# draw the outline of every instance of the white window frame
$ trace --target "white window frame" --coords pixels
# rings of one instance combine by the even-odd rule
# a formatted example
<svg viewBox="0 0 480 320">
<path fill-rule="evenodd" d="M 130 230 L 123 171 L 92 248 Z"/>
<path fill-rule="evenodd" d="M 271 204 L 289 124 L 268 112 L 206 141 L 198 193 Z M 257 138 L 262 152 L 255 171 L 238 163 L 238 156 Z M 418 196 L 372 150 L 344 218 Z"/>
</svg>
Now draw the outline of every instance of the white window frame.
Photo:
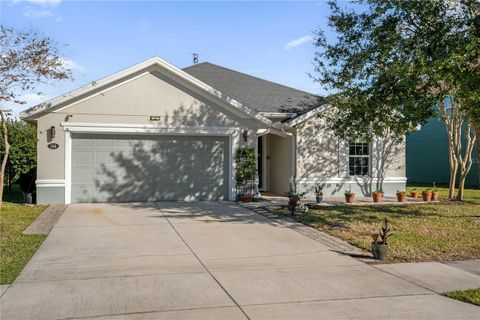
<svg viewBox="0 0 480 320">
<path fill-rule="evenodd" d="M 348 141 L 347 143 L 348 147 L 347 154 L 347 173 L 349 177 L 368 177 L 372 176 L 372 143 L 357 141 Z M 350 158 L 353 158 L 351 157 L 358 158 L 367 158 L 368 160 L 367 170 L 368 170 L 366 175 L 361 175 L 351 174 L 350 171 Z M 350 152 L 350 147 L 352 143 L 357 144 L 368 144 L 368 155 L 351 155 Z"/>
</svg>

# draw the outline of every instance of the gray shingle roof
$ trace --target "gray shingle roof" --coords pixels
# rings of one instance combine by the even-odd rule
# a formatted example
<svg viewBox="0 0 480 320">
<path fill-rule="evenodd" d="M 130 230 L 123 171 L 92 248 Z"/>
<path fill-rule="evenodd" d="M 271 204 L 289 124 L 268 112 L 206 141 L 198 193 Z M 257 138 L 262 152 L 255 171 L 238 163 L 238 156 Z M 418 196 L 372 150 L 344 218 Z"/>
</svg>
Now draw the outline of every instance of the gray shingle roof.
<svg viewBox="0 0 480 320">
<path fill-rule="evenodd" d="M 206 62 L 204 62 L 184 68 L 184 71 L 226 95 L 236 100 L 246 106 L 258 112 L 274 112 L 297 113 L 303 113 L 323 103 L 322 99 L 310 93 L 265 80 L 226 68 Z"/>
</svg>

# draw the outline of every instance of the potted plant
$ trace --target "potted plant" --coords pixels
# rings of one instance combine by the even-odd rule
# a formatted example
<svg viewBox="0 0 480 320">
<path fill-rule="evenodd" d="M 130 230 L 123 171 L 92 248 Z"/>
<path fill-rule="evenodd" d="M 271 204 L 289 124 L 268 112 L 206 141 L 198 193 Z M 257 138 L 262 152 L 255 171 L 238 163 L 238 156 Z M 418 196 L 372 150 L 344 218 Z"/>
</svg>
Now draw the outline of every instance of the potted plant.
<svg viewBox="0 0 480 320">
<path fill-rule="evenodd" d="M 323 200 L 323 190 L 324 186 L 319 184 L 316 184 L 315 187 L 315 189 L 316 203 L 321 204 Z"/>
<path fill-rule="evenodd" d="M 422 197 L 424 202 L 428 202 L 431 201 L 432 197 L 432 193 L 430 189 L 428 188 L 422 191 Z"/>
<path fill-rule="evenodd" d="M 375 259 L 380 260 L 385 260 L 387 256 L 388 248 L 388 238 L 390 235 L 390 230 L 388 226 L 388 222 L 386 218 L 385 218 L 382 226 L 379 232 L 375 231 L 372 235 L 373 241 L 371 245 L 372 254 Z"/>
<path fill-rule="evenodd" d="M 434 201 L 438 201 L 439 195 L 438 190 L 435 184 L 435 182 L 433 182 L 433 186 L 431 190 L 432 191 L 432 195 L 431 200 Z"/>
<path fill-rule="evenodd" d="M 354 194 L 351 190 L 351 186 L 349 189 L 345 191 L 345 198 L 347 203 L 353 203 L 355 199 L 355 192 Z"/>
<path fill-rule="evenodd" d="M 418 190 L 417 192 L 416 188 L 414 188 L 410 190 L 410 196 L 414 198 L 418 198 Z"/>
<path fill-rule="evenodd" d="M 33 194 L 35 190 L 35 186 L 36 174 L 35 169 L 33 169 L 29 171 L 29 172 L 21 174 L 19 178 L 20 189 L 22 190 L 24 198 L 24 203 L 27 204 L 32 204 L 33 202 Z"/>
<path fill-rule="evenodd" d="M 242 194 L 241 196 L 240 194 L 239 200 L 242 202 L 251 202 L 253 199 L 253 194 Z"/>
<path fill-rule="evenodd" d="M 256 165 L 256 157 L 254 149 L 248 148 L 241 148 L 237 150 L 235 159 L 236 163 L 236 168 L 235 179 L 237 183 L 237 195 L 239 200 L 243 202 L 248 202 L 252 201 L 254 197 L 255 187 Z"/>
<path fill-rule="evenodd" d="M 374 202 L 380 202 L 380 201 L 383 196 L 383 190 L 377 190 L 372 193 L 372 197 Z"/>
<path fill-rule="evenodd" d="M 298 192 L 296 186 L 296 184 L 293 178 L 290 179 L 289 187 L 289 191 L 284 194 L 288 197 L 288 204 L 290 211 L 291 214 L 294 215 L 297 207 L 300 205 L 301 200 L 303 197 L 305 193 Z"/>
<path fill-rule="evenodd" d="M 406 202 L 406 193 L 405 191 L 401 191 L 397 190 L 396 194 L 397 198 L 397 201 L 400 202 Z"/>
</svg>

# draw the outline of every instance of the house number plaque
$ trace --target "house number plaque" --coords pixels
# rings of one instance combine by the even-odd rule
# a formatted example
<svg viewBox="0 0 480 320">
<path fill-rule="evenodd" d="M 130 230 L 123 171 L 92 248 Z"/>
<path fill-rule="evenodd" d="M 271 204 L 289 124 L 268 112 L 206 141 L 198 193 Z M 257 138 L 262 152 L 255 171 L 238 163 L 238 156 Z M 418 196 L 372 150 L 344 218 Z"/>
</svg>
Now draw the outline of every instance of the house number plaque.
<svg viewBox="0 0 480 320">
<path fill-rule="evenodd" d="M 48 146 L 49 149 L 58 149 L 59 147 L 60 146 L 56 143 L 49 143 Z"/>
</svg>

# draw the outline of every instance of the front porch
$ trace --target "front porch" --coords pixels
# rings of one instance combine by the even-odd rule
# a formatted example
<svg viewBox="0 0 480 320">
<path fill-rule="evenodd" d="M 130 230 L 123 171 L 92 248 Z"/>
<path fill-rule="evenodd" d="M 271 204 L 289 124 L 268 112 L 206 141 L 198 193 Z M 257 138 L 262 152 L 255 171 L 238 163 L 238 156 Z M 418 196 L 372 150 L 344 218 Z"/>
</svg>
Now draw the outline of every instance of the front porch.
<svg viewBox="0 0 480 320">
<path fill-rule="evenodd" d="M 269 132 L 258 136 L 257 145 L 257 159 L 258 181 L 258 188 L 261 194 L 268 192 L 276 194 L 284 194 L 289 188 L 290 179 L 295 176 L 295 148 L 294 141 L 295 137 L 292 133 L 276 132 Z"/>
</svg>

